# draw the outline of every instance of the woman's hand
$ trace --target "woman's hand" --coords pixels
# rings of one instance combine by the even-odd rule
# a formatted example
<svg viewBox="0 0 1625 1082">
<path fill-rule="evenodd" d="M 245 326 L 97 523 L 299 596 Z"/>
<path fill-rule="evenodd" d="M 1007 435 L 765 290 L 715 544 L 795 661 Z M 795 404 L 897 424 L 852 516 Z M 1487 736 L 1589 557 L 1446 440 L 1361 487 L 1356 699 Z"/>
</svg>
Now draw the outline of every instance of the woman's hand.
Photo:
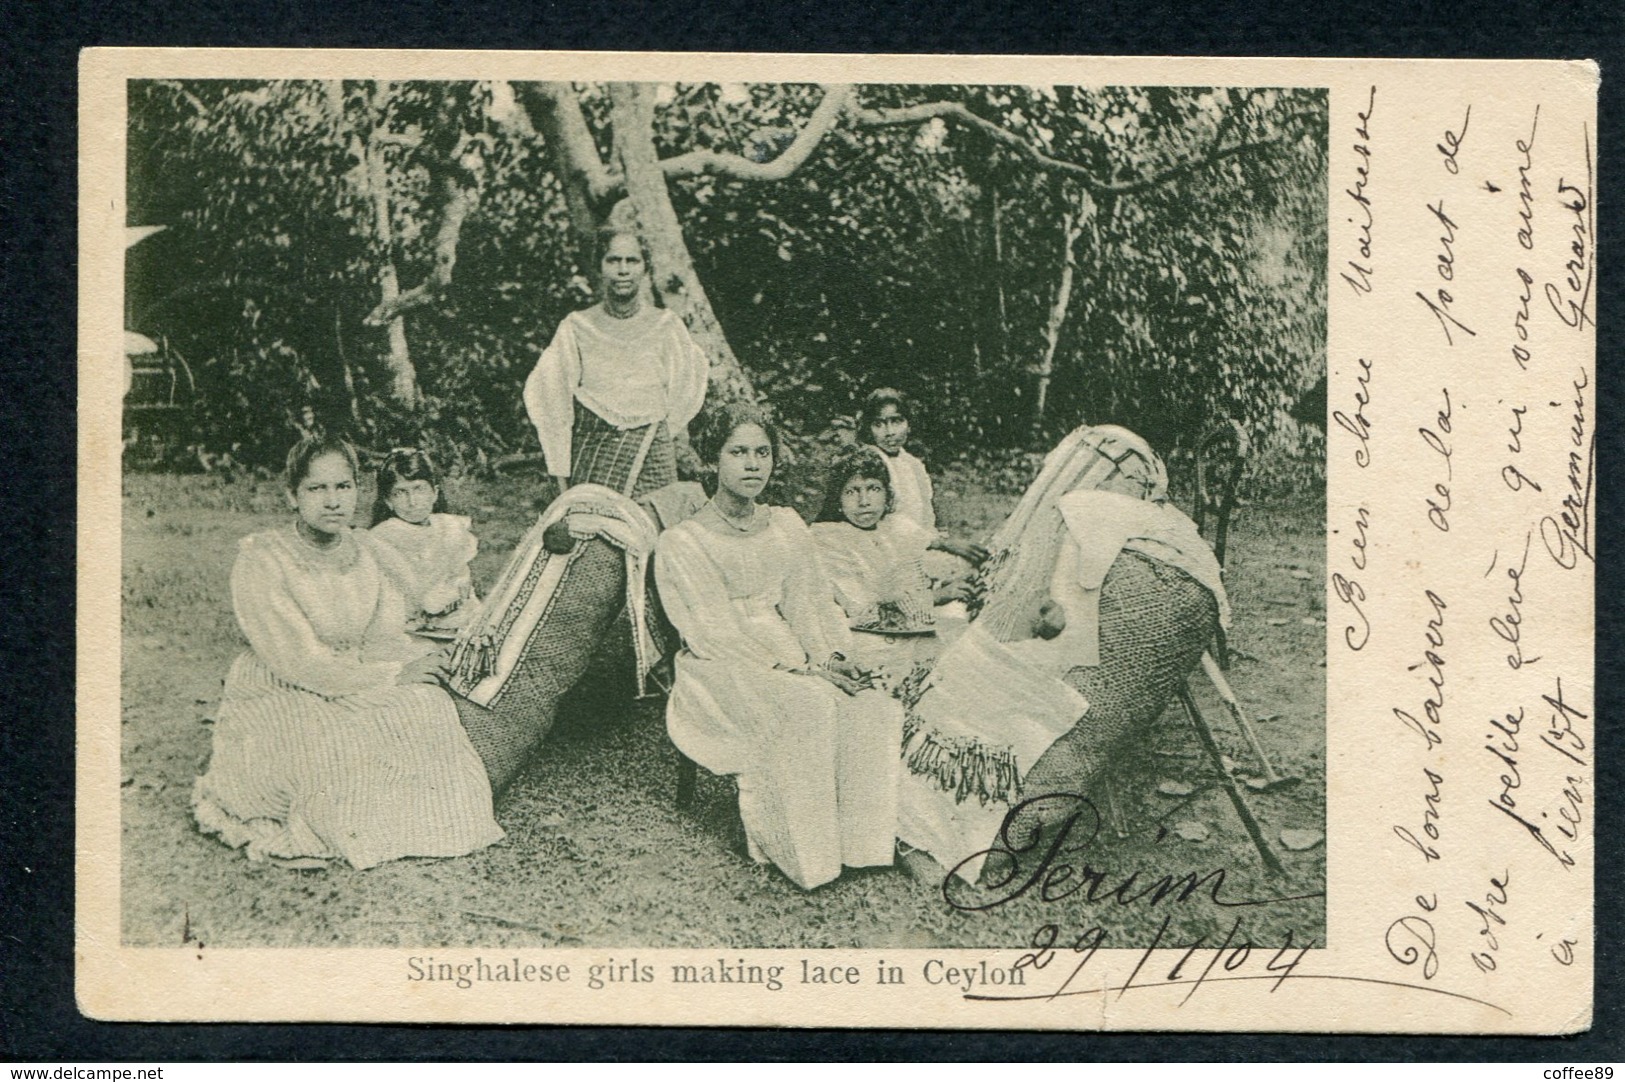
<svg viewBox="0 0 1625 1082">
<path fill-rule="evenodd" d="M 558 555 L 568 554 L 575 547 L 575 539 L 570 532 L 566 519 L 562 519 L 543 530 L 543 547 L 550 553 Z"/>
<path fill-rule="evenodd" d="M 990 552 L 986 547 L 978 543 L 944 539 L 940 539 L 933 547 L 965 560 L 975 566 L 979 566 L 988 559 Z"/>
<path fill-rule="evenodd" d="M 856 695 L 862 688 L 854 681 L 840 673 L 827 668 L 817 668 L 810 671 L 815 675 L 824 679 L 849 696 Z"/>
<path fill-rule="evenodd" d="M 1036 637 L 1046 640 L 1052 640 L 1064 631 L 1067 625 L 1067 614 L 1065 608 L 1059 603 L 1052 599 L 1044 602 L 1035 621 L 1033 630 Z"/>
<path fill-rule="evenodd" d="M 973 593 L 973 586 L 969 580 L 960 579 L 946 581 L 938 584 L 934 591 L 934 603 L 939 605 L 957 601 L 961 602 L 969 600 Z"/>
<path fill-rule="evenodd" d="M 428 684 L 442 684 L 447 673 L 450 647 L 437 650 L 414 661 L 408 662 L 401 667 L 395 682 L 399 685 Z"/>
<path fill-rule="evenodd" d="M 809 672 L 826 680 L 850 696 L 873 688 L 873 675 L 847 660 L 843 655 L 836 654 L 822 664 L 812 667 Z"/>
</svg>

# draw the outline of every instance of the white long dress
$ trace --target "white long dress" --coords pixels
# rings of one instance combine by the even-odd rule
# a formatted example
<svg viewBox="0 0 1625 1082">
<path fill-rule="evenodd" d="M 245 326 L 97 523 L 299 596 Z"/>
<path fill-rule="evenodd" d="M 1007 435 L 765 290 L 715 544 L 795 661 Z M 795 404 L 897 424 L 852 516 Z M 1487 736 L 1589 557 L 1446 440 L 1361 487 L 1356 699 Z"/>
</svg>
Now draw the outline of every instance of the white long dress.
<svg viewBox="0 0 1625 1082">
<path fill-rule="evenodd" d="M 662 603 L 684 640 L 667 714 L 669 735 L 683 753 L 713 773 L 738 775 L 740 809 L 753 859 L 775 863 L 795 884 L 807 890 L 837 878 L 843 866 L 883 866 L 893 863 L 902 723 L 901 705 L 877 689 L 850 696 L 818 676 L 801 671 L 849 645 L 849 633 L 806 526 L 791 509 L 758 507 L 758 527 L 747 533 L 736 530 L 710 504 L 696 516 L 664 532 L 656 548 L 656 577 Z"/>
<path fill-rule="evenodd" d="M 461 725 L 449 694 L 435 685 L 395 685 L 402 664 L 424 651 L 404 633 L 404 605 L 396 584 L 406 569 L 383 570 L 400 558 L 364 532 L 347 531 L 330 551 L 308 545 L 291 525 L 243 538 L 231 578 L 233 608 L 250 648 L 235 661 L 227 677 L 214 730 L 211 765 L 194 787 L 193 806 L 200 827 L 256 858 L 341 857 L 359 869 L 404 856 L 462 856 L 504 836 L 492 815 L 492 795 L 486 772 Z"/>
</svg>

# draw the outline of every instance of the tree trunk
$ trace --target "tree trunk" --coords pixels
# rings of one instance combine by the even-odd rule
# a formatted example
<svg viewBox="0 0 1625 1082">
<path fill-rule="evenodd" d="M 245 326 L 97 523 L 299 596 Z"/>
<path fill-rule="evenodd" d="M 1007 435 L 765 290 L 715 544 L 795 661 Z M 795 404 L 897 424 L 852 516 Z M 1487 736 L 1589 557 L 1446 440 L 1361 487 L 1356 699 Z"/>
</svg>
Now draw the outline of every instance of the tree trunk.
<svg viewBox="0 0 1625 1082">
<path fill-rule="evenodd" d="M 381 256 L 380 281 L 381 305 L 393 306 L 400 294 L 398 274 L 394 263 L 387 166 L 382 146 L 378 138 L 386 117 L 390 86 L 386 81 L 377 84 L 374 100 L 377 125 L 362 146 L 368 184 L 374 207 L 374 233 Z M 412 411 L 418 404 L 417 382 L 408 347 L 404 317 L 396 316 L 387 323 L 389 348 L 388 365 L 392 375 L 392 395 L 399 404 Z"/>
<path fill-rule="evenodd" d="M 580 102 L 569 85 L 516 83 L 513 87 L 516 99 L 528 114 L 537 118 L 555 175 L 559 179 L 583 268 L 590 263 L 595 231 L 600 222 L 594 211 L 594 198 L 588 168 L 595 164 L 602 173 L 595 146 L 582 117 Z M 591 162 L 579 160 L 586 155 L 591 155 Z"/>
<path fill-rule="evenodd" d="M 994 260 L 993 276 L 996 294 L 997 328 L 995 362 L 1002 367 L 1008 360 L 1008 323 L 1004 283 L 1002 221 L 998 188 L 996 184 L 990 188 L 992 232 Z"/>
<path fill-rule="evenodd" d="M 344 85 L 341 80 L 325 80 L 322 85 L 334 128 L 361 170 L 356 185 L 374 210 L 373 234 L 381 258 L 380 275 L 381 307 L 394 304 L 400 294 L 398 276 L 392 257 L 393 242 L 390 215 L 387 163 L 378 140 L 386 120 L 391 86 L 386 81 L 375 84 L 372 104 L 372 131 L 363 136 L 349 120 L 346 113 Z M 417 406 L 417 387 L 403 320 L 398 317 L 388 323 L 389 352 L 387 362 L 392 373 L 392 396 L 410 410 Z M 360 421 L 348 362 L 344 360 L 344 374 L 351 396 L 352 415 Z"/>
<path fill-rule="evenodd" d="M 710 396 L 719 401 L 758 400 L 752 384 L 733 353 L 696 272 L 666 185 L 666 178 L 658 160 L 652 137 L 652 88 L 646 84 L 611 83 L 614 152 L 624 173 L 627 195 L 640 231 L 651 249 L 651 283 L 666 307 L 677 313 L 710 360 Z"/>
<path fill-rule="evenodd" d="M 1055 357 L 1061 331 L 1066 319 L 1071 298 L 1076 268 L 1075 244 L 1083 228 L 1082 219 L 1093 211 L 1092 200 L 1085 194 L 1082 212 L 1069 208 L 1063 215 L 1063 254 L 1061 274 L 1044 333 L 1045 350 L 1038 369 L 1033 422 L 1035 429 L 1042 428 L 1045 420 L 1048 392 L 1053 375 Z"/>
</svg>

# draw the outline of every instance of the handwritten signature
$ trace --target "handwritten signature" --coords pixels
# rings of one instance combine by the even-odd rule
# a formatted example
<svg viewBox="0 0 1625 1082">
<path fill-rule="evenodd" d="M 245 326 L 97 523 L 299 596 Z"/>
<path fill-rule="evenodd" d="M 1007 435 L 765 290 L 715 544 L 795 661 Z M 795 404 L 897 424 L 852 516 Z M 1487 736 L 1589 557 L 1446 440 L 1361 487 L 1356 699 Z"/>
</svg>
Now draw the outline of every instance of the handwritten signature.
<svg viewBox="0 0 1625 1082">
<path fill-rule="evenodd" d="M 1550 306 L 1564 324 L 1572 328 L 1581 329 L 1593 322 L 1589 311 L 1594 277 L 1593 240 L 1595 234 L 1593 202 L 1593 163 L 1588 129 L 1583 129 L 1586 165 L 1586 176 L 1583 188 L 1569 183 L 1560 176 L 1557 191 L 1560 203 L 1574 219 L 1571 223 L 1570 258 L 1564 263 L 1566 292 L 1555 283 L 1546 283 L 1544 292 Z"/>
<path fill-rule="evenodd" d="M 1199 895 L 1222 907 L 1255 906 L 1324 896 L 1324 892 L 1255 899 L 1233 899 L 1222 896 L 1228 872 L 1223 867 L 1177 876 L 1133 869 L 1125 873 L 1096 867 L 1083 859 L 1100 833 L 1102 819 L 1092 800 L 1078 794 L 1050 793 L 1025 800 L 1008 810 L 993 846 L 965 858 L 942 882 L 943 899 L 956 910 L 975 912 L 991 910 L 1030 893 L 1047 904 L 1074 899 L 1090 904 L 1109 902 L 1122 906 L 1145 904 L 1153 907 L 1167 900 L 1181 903 Z M 986 862 L 979 886 L 967 886 L 957 873 L 981 860 Z"/>
<path fill-rule="evenodd" d="M 1588 430 L 1586 391 L 1589 386 L 1589 375 L 1583 368 L 1578 378 L 1570 382 L 1574 391 L 1569 432 L 1571 447 L 1567 454 L 1566 476 L 1568 487 L 1557 514 L 1543 517 L 1540 523 L 1540 533 L 1548 555 L 1561 569 L 1570 570 L 1577 566 L 1581 555 L 1591 561 L 1589 512 L 1594 480 L 1594 434 Z"/>
</svg>

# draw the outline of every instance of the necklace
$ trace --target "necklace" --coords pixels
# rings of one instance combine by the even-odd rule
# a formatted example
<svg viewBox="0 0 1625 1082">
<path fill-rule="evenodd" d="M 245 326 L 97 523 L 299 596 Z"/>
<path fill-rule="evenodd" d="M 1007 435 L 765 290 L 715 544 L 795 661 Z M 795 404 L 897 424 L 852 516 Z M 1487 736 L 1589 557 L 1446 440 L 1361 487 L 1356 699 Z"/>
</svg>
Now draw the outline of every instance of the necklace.
<svg viewBox="0 0 1625 1082">
<path fill-rule="evenodd" d="M 618 304 L 612 299 L 606 298 L 603 305 L 604 311 L 614 318 L 622 320 L 628 320 L 635 317 L 641 309 L 641 298 L 634 296 L 626 302 Z"/>
<path fill-rule="evenodd" d="M 297 519 L 292 532 L 293 541 L 287 543 L 286 552 L 297 567 L 310 574 L 348 573 L 356 564 L 360 557 L 360 548 L 347 531 L 336 536 L 331 544 L 324 546 L 310 540 L 300 528 Z"/>
<path fill-rule="evenodd" d="M 716 511 L 718 516 L 727 525 L 738 532 L 746 533 L 753 527 L 756 516 L 756 506 L 754 502 L 750 504 L 751 510 L 749 515 L 742 524 L 735 518 L 725 513 L 713 498 L 711 505 Z"/>
<path fill-rule="evenodd" d="M 343 534 L 331 535 L 331 539 L 325 542 L 317 541 L 309 535 L 308 529 L 302 520 L 296 519 L 294 524 L 296 537 L 308 547 L 321 552 L 330 552 L 341 546 L 343 539 Z"/>
</svg>

